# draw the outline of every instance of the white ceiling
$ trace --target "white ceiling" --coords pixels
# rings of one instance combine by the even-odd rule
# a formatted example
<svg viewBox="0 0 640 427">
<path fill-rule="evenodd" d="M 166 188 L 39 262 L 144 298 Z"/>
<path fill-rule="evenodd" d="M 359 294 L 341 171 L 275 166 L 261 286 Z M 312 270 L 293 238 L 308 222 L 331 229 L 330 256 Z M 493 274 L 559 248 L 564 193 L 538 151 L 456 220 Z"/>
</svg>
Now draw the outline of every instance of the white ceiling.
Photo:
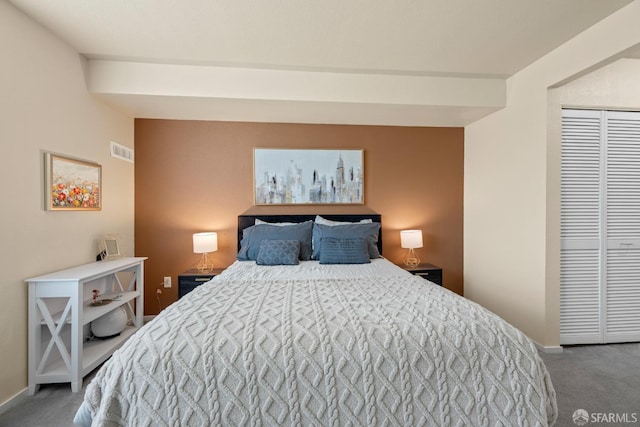
<svg viewBox="0 0 640 427">
<path fill-rule="evenodd" d="M 625 5 L 632 0 L 395 0 L 391 1 L 319 0 L 106 0 L 10 0 L 17 7 L 49 29 L 95 64 L 88 78 L 89 90 L 113 105 L 137 117 L 228 120 L 463 126 L 501 107 L 496 97 L 504 99 L 504 79 Z M 452 80 L 471 87 L 472 94 L 447 100 L 430 92 L 411 99 L 389 95 L 369 98 L 363 90 L 400 88 L 411 94 L 425 87 L 437 87 Z M 352 99 L 329 95 L 319 89 L 299 96 L 291 89 L 304 82 L 321 88 L 321 80 L 331 89 L 350 80 L 349 86 L 338 86 L 349 93 L 356 86 Z M 125 79 L 129 66 L 139 70 L 139 62 L 150 65 L 144 68 L 156 85 L 142 88 Z M 177 75 L 208 87 L 202 93 L 180 86 Z M 222 73 L 239 77 L 226 79 L 226 90 L 212 86 Z M 244 91 L 247 68 L 251 72 L 255 92 Z M 273 88 L 273 80 L 285 82 Z M 495 89 L 489 94 L 487 84 Z"/>
</svg>

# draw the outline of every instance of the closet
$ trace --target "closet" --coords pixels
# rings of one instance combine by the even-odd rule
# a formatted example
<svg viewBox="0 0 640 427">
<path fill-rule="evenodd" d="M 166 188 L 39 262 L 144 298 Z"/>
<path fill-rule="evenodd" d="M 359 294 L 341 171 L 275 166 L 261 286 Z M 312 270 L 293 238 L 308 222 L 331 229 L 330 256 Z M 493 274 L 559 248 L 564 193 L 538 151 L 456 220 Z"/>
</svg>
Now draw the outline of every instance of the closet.
<svg viewBox="0 0 640 427">
<path fill-rule="evenodd" d="M 561 345 L 640 341 L 640 112 L 564 109 L 562 119 L 561 182 L 560 341 Z"/>
</svg>

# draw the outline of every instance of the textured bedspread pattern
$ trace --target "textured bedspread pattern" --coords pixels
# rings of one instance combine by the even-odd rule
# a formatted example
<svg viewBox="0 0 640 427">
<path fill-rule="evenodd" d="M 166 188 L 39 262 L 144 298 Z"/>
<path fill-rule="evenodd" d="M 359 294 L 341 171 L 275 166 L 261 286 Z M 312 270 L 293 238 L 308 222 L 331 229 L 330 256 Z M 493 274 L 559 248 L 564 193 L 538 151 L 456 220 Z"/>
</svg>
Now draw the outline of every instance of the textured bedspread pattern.
<svg viewBox="0 0 640 427">
<path fill-rule="evenodd" d="M 541 426 L 552 424 L 556 416 L 555 395 L 548 374 L 532 343 L 521 333 L 485 309 L 424 280 L 407 274 L 394 277 L 332 279 L 226 280 L 221 276 L 195 290 L 160 314 L 117 351 L 88 387 L 84 401 L 93 416 L 93 425 L 178 426 L 238 425 L 297 425 L 336 426 L 340 425 L 467 426 Z"/>
</svg>

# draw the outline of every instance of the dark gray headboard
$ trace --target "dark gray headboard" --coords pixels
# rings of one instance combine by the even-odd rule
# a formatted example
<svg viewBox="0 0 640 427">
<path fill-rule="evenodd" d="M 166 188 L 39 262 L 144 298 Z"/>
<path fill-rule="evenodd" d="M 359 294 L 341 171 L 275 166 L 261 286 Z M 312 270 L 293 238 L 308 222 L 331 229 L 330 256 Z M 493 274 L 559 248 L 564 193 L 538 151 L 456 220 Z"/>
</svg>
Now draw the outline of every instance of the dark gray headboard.
<svg viewBox="0 0 640 427">
<path fill-rule="evenodd" d="M 286 215 L 248 215 L 244 214 L 238 216 L 238 252 L 240 249 L 240 243 L 242 239 L 244 229 L 254 225 L 256 219 L 271 223 L 282 222 L 292 222 L 297 223 L 316 219 L 316 214 Z M 364 219 L 370 219 L 374 222 L 381 223 L 381 214 L 321 214 L 322 217 L 334 221 L 358 222 Z M 378 250 L 382 255 L 382 228 L 379 233 L 378 244 Z"/>
</svg>

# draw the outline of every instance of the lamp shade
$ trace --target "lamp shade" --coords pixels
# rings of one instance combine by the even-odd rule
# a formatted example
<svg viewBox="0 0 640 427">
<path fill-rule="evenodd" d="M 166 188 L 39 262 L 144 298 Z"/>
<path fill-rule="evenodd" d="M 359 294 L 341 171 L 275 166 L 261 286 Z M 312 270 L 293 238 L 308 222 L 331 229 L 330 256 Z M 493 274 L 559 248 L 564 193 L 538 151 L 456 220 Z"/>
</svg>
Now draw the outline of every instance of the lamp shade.
<svg viewBox="0 0 640 427">
<path fill-rule="evenodd" d="M 401 247 L 404 248 L 410 248 L 410 249 L 423 247 L 423 243 L 422 232 L 421 230 L 403 230 L 400 232 L 401 236 Z"/>
<path fill-rule="evenodd" d="M 205 232 L 201 233 L 197 233 L 193 234 L 193 253 L 204 253 L 215 252 L 218 248 L 218 244 L 217 233 L 213 232 Z"/>
</svg>

